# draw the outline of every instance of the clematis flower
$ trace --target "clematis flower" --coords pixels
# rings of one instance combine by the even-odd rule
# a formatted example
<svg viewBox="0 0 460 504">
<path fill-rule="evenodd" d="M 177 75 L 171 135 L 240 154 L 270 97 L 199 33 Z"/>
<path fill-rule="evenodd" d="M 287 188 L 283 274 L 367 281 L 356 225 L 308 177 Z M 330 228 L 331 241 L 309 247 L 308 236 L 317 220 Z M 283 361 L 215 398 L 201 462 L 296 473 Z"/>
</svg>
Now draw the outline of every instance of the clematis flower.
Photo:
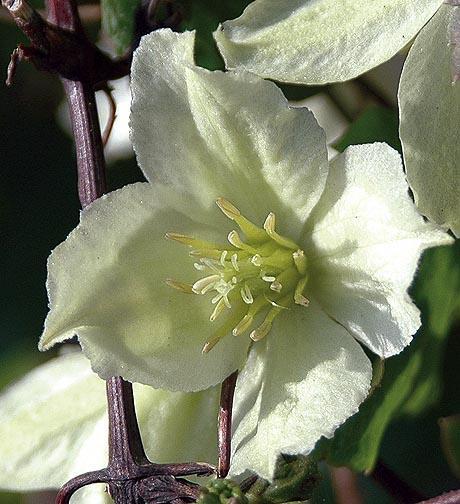
<svg viewBox="0 0 460 504">
<path fill-rule="evenodd" d="M 378 0 L 371 3 L 360 0 L 347 0 L 339 2 L 332 0 L 299 0 L 288 2 L 272 0 L 256 0 L 249 5 L 240 17 L 223 23 L 213 35 L 228 68 L 241 68 L 278 81 L 308 84 L 322 84 L 352 79 L 388 60 L 413 39 L 427 22 L 427 25 L 417 37 L 404 68 L 399 93 L 401 128 L 400 132 L 408 180 L 420 212 L 435 222 L 451 230 L 458 236 L 460 231 L 460 171 L 458 167 L 458 145 L 456 129 L 460 116 L 460 96 L 459 85 L 451 86 L 451 81 L 457 81 L 460 70 L 460 9 L 458 0 L 446 0 L 451 6 L 442 6 L 443 0 Z"/>
<path fill-rule="evenodd" d="M 309 110 L 290 108 L 276 85 L 246 72 L 210 72 L 193 64 L 194 34 L 161 30 L 144 37 L 134 57 L 132 72 L 132 139 L 141 168 L 149 183 L 131 185 L 102 197 L 82 212 L 80 224 L 49 258 L 50 311 L 40 343 L 41 350 L 77 335 L 83 350 L 100 376 L 122 375 L 126 379 L 173 390 L 195 391 L 220 383 L 235 369 L 241 370 L 235 395 L 233 475 L 251 469 L 270 480 L 279 453 L 309 453 L 321 436 L 331 437 L 335 429 L 356 411 L 368 393 L 372 370 L 361 343 L 383 358 L 401 352 L 420 325 L 419 312 L 407 295 L 421 252 L 428 247 L 450 243 L 450 236 L 422 219 L 410 199 L 399 155 L 384 143 L 352 147 L 328 164 L 325 136 Z"/>
<path fill-rule="evenodd" d="M 85 472 L 106 467 L 108 459 L 108 430 L 104 382 L 90 370 L 89 361 L 80 353 L 74 352 L 54 359 L 35 369 L 18 382 L 12 385 L 0 395 L 0 488 L 11 491 L 26 492 L 57 488 L 73 477 Z M 134 388 L 137 412 L 146 453 L 156 462 L 182 462 L 188 460 L 201 460 L 213 463 L 216 457 L 216 414 L 218 402 L 218 389 L 192 394 L 167 392 L 135 383 Z M 101 504 L 112 502 L 106 493 L 104 485 L 91 485 L 78 491 L 71 499 L 72 504 L 82 503 Z"/>
</svg>

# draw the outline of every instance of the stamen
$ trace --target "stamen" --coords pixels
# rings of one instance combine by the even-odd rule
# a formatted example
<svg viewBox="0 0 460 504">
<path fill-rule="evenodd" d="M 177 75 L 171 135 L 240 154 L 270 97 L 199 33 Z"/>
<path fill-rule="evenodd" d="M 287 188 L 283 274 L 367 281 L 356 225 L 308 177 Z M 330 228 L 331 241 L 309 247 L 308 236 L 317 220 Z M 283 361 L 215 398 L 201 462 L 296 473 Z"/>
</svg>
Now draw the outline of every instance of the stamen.
<svg viewBox="0 0 460 504">
<path fill-rule="evenodd" d="M 299 280 L 295 289 L 294 295 L 294 299 L 295 303 L 306 307 L 309 305 L 309 301 L 303 294 L 303 292 L 308 282 L 308 276 L 304 276 L 303 278 Z"/>
<path fill-rule="evenodd" d="M 181 292 L 189 294 L 196 294 L 194 293 L 192 285 L 180 282 L 177 281 L 169 278 L 168 277 L 165 281 L 166 284 L 171 287 Z"/>
<path fill-rule="evenodd" d="M 201 261 L 204 265 L 216 273 L 220 275 L 221 271 L 218 267 L 218 263 L 211 259 L 207 258 L 202 258 Z"/>
<path fill-rule="evenodd" d="M 206 258 L 216 260 L 220 260 L 221 254 L 221 250 L 213 249 L 209 249 L 205 250 L 201 249 L 197 249 L 195 250 L 191 250 L 189 253 L 190 256 L 200 258 Z"/>
<path fill-rule="evenodd" d="M 241 213 L 234 205 L 224 198 L 220 197 L 216 202 L 219 207 L 224 214 L 230 219 L 236 222 L 245 235 L 248 240 L 256 242 L 262 242 L 266 240 L 266 236 L 263 230 L 242 215 Z"/>
<path fill-rule="evenodd" d="M 228 295 L 226 294 L 224 294 L 223 297 L 224 302 L 227 307 L 228 308 L 230 309 L 231 308 L 231 304 L 228 298 Z"/>
<path fill-rule="evenodd" d="M 231 203 L 223 198 L 219 198 L 216 203 L 226 216 L 237 223 L 244 235 L 244 242 L 237 230 L 230 231 L 227 238 L 230 245 L 223 246 L 177 233 L 167 233 L 165 237 L 191 247 L 190 255 L 195 258 L 194 268 L 204 274 L 192 286 L 167 278 L 166 283 L 177 290 L 187 293 L 205 294 L 212 291 L 211 299 L 212 311 L 209 321 L 215 321 L 228 307 L 229 315 L 225 317 L 225 322 L 205 344 L 202 351 L 207 353 L 225 336 L 231 332 L 236 336 L 248 331 L 255 342 L 263 338 L 270 332 L 274 320 L 281 311 L 291 308 L 294 303 L 307 306 L 309 301 L 303 294 L 308 281 L 308 266 L 305 254 L 296 243 L 276 232 L 276 218 L 274 213 L 269 213 L 262 228 L 256 226 L 242 215 L 240 211 Z M 260 325 L 250 332 L 251 327 L 259 312 L 265 316 Z"/>
<path fill-rule="evenodd" d="M 253 265 L 257 267 L 260 267 L 262 264 L 261 259 L 262 259 L 260 255 L 258 254 L 254 254 L 256 255 L 252 256 L 251 260 L 250 260 Z"/>
<path fill-rule="evenodd" d="M 253 321 L 253 317 L 247 314 L 246 314 L 237 325 L 233 330 L 232 333 L 234 336 L 238 336 L 244 333 L 249 328 Z"/>
<path fill-rule="evenodd" d="M 228 235 L 228 240 L 230 244 L 239 249 L 247 251 L 253 254 L 257 253 L 256 249 L 243 242 L 240 237 L 236 230 L 232 230 Z"/>
<path fill-rule="evenodd" d="M 265 298 L 269 304 L 270 304 L 274 307 L 277 307 L 281 309 L 288 310 L 289 308 L 285 306 L 279 305 L 276 301 L 272 300 L 265 296 Z"/>
<path fill-rule="evenodd" d="M 241 287 L 240 293 L 243 300 L 246 304 L 252 304 L 254 300 L 250 289 L 246 283 L 242 289 Z"/>
<path fill-rule="evenodd" d="M 292 265 L 293 258 L 291 252 L 287 250 L 278 248 L 269 255 L 264 257 L 259 256 L 259 264 L 256 266 L 262 267 L 275 268 L 280 270 L 284 270 Z"/>
<path fill-rule="evenodd" d="M 238 258 L 237 254 L 233 254 L 231 257 L 231 262 L 234 269 L 238 272 L 240 271 L 238 264 Z"/>
<path fill-rule="evenodd" d="M 199 280 L 193 284 L 192 288 L 193 292 L 197 293 L 198 294 L 204 294 L 213 288 L 214 284 L 220 279 L 220 275 L 210 275 Z"/>
<path fill-rule="evenodd" d="M 213 335 L 207 340 L 202 349 L 202 353 L 208 353 L 219 341 L 232 332 L 232 330 L 241 318 L 244 312 L 242 311 L 243 305 L 241 301 L 239 302 L 242 304 L 235 303 L 235 312 L 232 317 L 231 315 L 228 319 L 223 325 L 219 327 Z"/>
<path fill-rule="evenodd" d="M 224 297 L 221 297 L 220 301 L 217 303 L 210 317 L 210 321 L 212 322 L 216 320 L 219 315 L 225 310 L 226 306 L 225 302 Z"/>
<path fill-rule="evenodd" d="M 298 249 L 300 250 L 293 252 L 292 256 L 295 264 L 298 271 L 301 275 L 305 275 L 307 271 L 307 260 L 303 251 L 303 250 Z"/>
<path fill-rule="evenodd" d="M 266 232 L 270 237 L 273 240 L 280 245 L 285 247 L 289 249 L 298 250 L 299 246 L 294 242 L 288 238 L 282 236 L 278 234 L 275 230 L 275 222 L 276 220 L 274 212 L 270 212 L 267 217 L 264 224 L 264 228 Z"/>
<path fill-rule="evenodd" d="M 220 245 L 206 241 L 197 239 L 184 235 L 177 233 L 171 233 L 169 232 L 165 234 L 165 238 L 169 240 L 173 240 L 186 245 L 195 249 L 219 249 L 224 248 L 220 246 Z"/>
<path fill-rule="evenodd" d="M 278 306 L 271 308 L 261 325 L 250 333 L 250 338 L 254 341 L 258 341 L 264 338 L 271 330 L 273 321 L 280 312 L 287 307 L 283 305 L 293 302 L 289 296 L 285 296 L 280 302 L 280 306 Z"/>
<path fill-rule="evenodd" d="M 211 299 L 211 303 L 214 304 L 215 304 L 220 301 L 220 300 L 223 296 L 224 295 L 220 293 L 215 296 L 215 297 Z"/>
<path fill-rule="evenodd" d="M 279 281 L 275 280 L 272 284 L 271 282 L 270 289 L 272 290 L 279 293 L 282 289 L 282 285 Z"/>
</svg>

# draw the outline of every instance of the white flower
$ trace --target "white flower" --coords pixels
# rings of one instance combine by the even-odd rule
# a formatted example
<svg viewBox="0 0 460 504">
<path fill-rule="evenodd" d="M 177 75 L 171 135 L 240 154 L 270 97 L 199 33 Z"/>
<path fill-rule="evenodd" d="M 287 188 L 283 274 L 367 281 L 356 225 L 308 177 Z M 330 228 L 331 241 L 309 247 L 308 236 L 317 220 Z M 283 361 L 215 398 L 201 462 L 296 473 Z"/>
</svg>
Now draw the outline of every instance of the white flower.
<svg viewBox="0 0 460 504">
<path fill-rule="evenodd" d="M 141 168 L 150 183 L 131 185 L 103 197 L 82 212 L 80 224 L 50 256 L 48 284 L 51 308 L 40 344 L 42 350 L 77 334 L 84 351 L 101 377 L 121 375 L 126 379 L 173 390 L 196 391 L 219 383 L 238 367 L 241 371 L 236 391 L 233 475 L 249 468 L 270 479 L 278 453 L 309 453 L 321 435 L 330 437 L 338 425 L 355 412 L 368 393 L 372 366 L 356 339 L 384 358 L 396 354 L 407 345 L 420 324 L 419 313 L 407 294 L 420 254 L 426 247 L 450 243 L 450 237 L 433 225 L 424 222 L 409 197 L 399 155 L 383 143 L 353 147 L 328 164 L 324 134 L 308 110 L 290 108 L 276 85 L 245 72 L 210 72 L 193 64 L 193 33 L 176 34 L 164 29 L 144 38 L 135 55 L 132 72 L 132 138 Z"/>
<path fill-rule="evenodd" d="M 37 368 L 0 394 L 0 489 L 23 492 L 58 488 L 71 478 L 85 472 L 104 468 L 108 461 L 108 431 L 105 392 L 105 383 L 91 371 L 89 361 L 80 353 L 72 353 L 54 359 Z M 167 392 L 136 384 L 134 388 L 136 407 L 146 453 L 152 461 L 160 463 L 181 462 L 193 460 L 215 463 L 216 445 L 216 419 L 218 403 L 218 389 L 192 394 Z M 71 504 L 82 503 L 101 504 L 112 501 L 106 494 L 104 485 L 91 485 L 77 492 L 71 500 Z"/>
</svg>

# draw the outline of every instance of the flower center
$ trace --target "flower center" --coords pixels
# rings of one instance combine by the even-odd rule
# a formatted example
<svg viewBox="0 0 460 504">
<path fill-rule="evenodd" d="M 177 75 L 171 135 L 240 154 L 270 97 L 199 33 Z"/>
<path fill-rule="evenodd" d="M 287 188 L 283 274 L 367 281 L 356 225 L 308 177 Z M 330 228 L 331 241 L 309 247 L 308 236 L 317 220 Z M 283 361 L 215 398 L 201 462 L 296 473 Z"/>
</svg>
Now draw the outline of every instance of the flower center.
<svg viewBox="0 0 460 504">
<path fill-rule="evenodd" d="M 303 294 L 308 280 L 306 255 L 295 242 L 275 232 L 275 215 L 269 212 L 262 229 L 243 216 L 235 206 L 223 198 L 219 198 L 216 203 L 223 213 L 238 225 L 245 237 L 244 241 L 235 229 L 228 234 L 229 245 L 221 245 L 175 233 L 167 233 L 165 237 L 191 247 L 190 255 L 196 259 L 194 266 L 203 276 L 192 285 L 169 279 L 165 280 L 168 285 L 182 292 L 200 295 L 210 295 L 213 307 L 210 319 L 213 323 L 225 312 L 232 314 L 205 344 L 202 351 L 207 354 L 228 333 L 238 336 L 250 331 L 249 335 L 252 340 L 257 341 L 263 338 L 270 332 L 274 320 L 283 310 L 290 309 L 293 304 L 308 306 L 308 300 Z M 258 315 L 265 315 L 261 323 L 255 327 Z"/>
</svg>

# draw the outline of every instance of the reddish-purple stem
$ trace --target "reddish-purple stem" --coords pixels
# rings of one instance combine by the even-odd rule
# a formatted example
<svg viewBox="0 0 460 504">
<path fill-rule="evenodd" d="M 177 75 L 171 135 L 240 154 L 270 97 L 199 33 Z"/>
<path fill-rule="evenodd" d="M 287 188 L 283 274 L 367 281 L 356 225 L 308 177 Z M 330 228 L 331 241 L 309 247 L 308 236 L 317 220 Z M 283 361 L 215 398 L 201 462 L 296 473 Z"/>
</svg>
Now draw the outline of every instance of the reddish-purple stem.
<svg viewBox="0 0 460 504">
<path fill-rule="evenodd" d="M 232 424 L 232 413 L 233 401 L 238 372 L 236 371 L 226 378 L 222 384 L 218 420 L 218 478 L 226 478 L 230 468 L 231 446 Z"/>
</svg>

